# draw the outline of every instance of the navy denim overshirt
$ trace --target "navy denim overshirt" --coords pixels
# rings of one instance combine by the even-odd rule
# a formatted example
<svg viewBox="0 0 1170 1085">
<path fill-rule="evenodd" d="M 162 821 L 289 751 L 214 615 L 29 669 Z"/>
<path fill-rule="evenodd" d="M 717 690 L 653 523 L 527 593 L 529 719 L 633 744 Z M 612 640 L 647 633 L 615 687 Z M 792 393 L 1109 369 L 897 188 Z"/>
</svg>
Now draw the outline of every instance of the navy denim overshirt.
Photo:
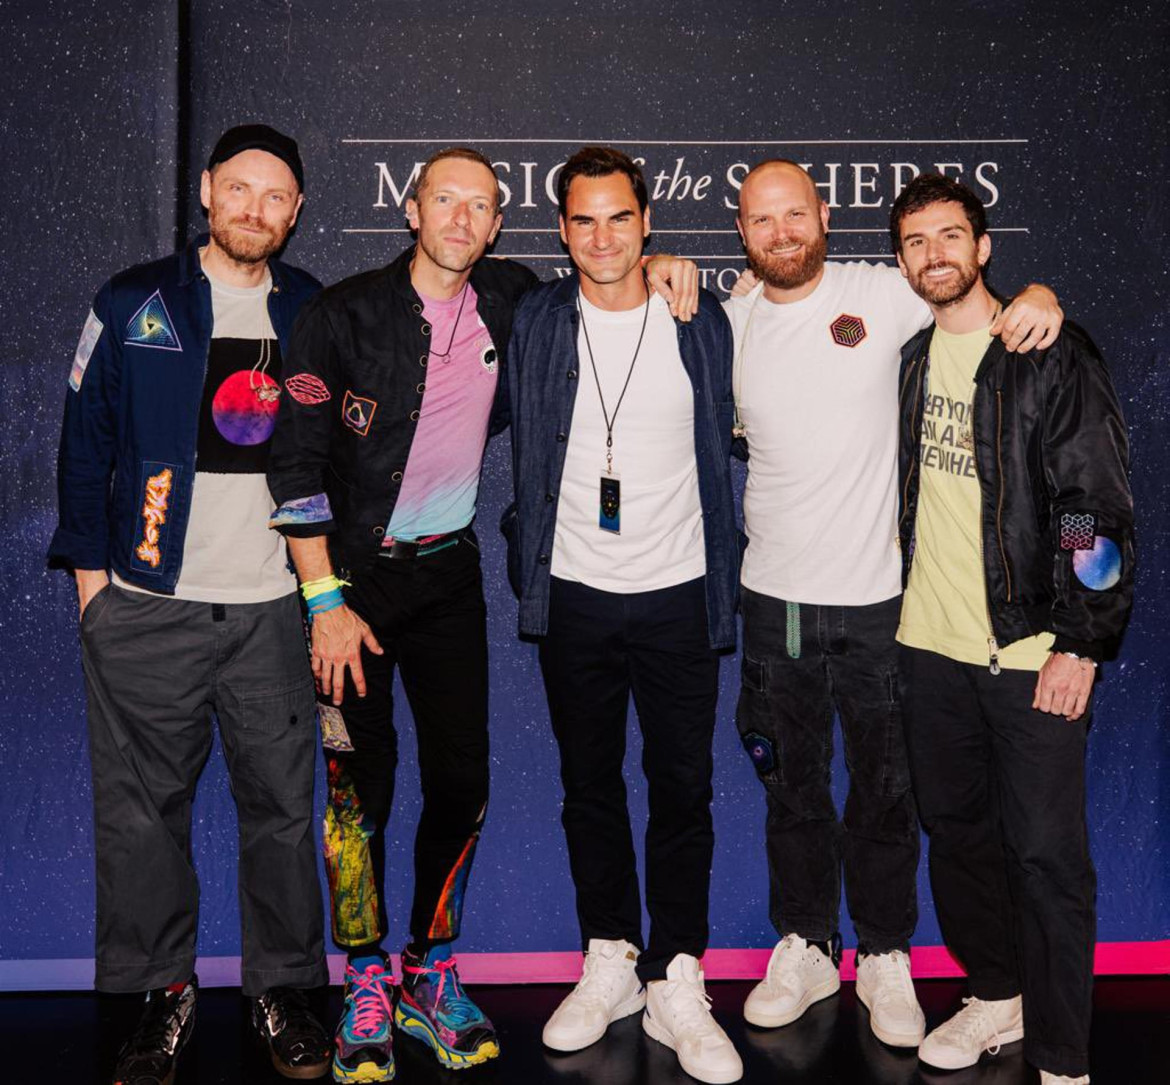
<svg viewBox="0 0 1170 1085">
<path fill-rule="evenodd" d="M 173 594 L 180 572 L 195 472 L 198 423 L 213 323 L 210 283 L 202 269 L 198 250 L 209 241 L 202 235 L 176 254 L 120 272 L 98 290 L 88 328 L 92 337 L 86 349 L 80 348 L 70 380 L 58 460 L 59 521 L 48 551 L 50 565 L 75 569 L 116 571 L 126 582 L 164 594 Z M 283 354 L 300 306 L 321 287 L 316 278 L 272 258 L 268 312 Z"/>
<path fill-rule="evenodd" d="M 559 493 L 579 376 L 577 296 L 580 282 L 576 274 L 537 287 L 524 297 L 515 315 L 509 354 L 509 385 L 515 502 L 505 513 L 501 527 L 509 542 L 509 576 L 519 597 L 519 627 L 522 635 L 543 635 L 547 632 L 551 562 Z M 717 299 L 702 290 L 698 314 L 688 323 L 676 323 L 681 358 L 694 392 L 694 442 L 704 530 L 709 644 L 716 649 L 734 648 L 739 550 L 729 462 L 733 420 L 731 381 L 733 345 L 731 328 Z"/>
</svg>

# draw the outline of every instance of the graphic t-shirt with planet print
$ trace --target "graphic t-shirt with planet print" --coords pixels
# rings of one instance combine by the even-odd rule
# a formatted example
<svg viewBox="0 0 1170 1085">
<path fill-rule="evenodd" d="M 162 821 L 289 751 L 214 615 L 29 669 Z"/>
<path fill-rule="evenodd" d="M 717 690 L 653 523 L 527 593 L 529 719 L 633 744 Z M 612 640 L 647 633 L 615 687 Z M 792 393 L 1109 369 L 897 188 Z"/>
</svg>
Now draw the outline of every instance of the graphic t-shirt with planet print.
<svg viewBox="0 0 1170 1085">
<path fill-rule="evenodd" d="M 199 409 L 196 468 L 190 516 L 185 536 L 183 562 L 174 597 L 211 603 L 255 603 L 279 598 L 296 590 L 296 579 L 288 568 L 284 539 L 266 526 L 273 504 L 265 479 L 269 450 L 282 390 L 280 346 L 270 320 L 267 303 L 272 286 L 270 277 L 255 288 L 238 288 L 218 282 L 211 278 L 213 325 L 202 400 Z"/>
</svg>

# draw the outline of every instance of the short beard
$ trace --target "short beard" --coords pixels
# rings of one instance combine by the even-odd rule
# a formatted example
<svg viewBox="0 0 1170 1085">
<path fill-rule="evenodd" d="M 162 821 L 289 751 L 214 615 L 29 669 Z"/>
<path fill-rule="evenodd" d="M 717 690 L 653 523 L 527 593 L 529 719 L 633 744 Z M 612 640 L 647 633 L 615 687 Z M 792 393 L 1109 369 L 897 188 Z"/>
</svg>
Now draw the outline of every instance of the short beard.
<svg viewBox="0 0 1170 1085">
<path fill-rule="evenodd" d="M 270 228 L 262 227 L 267 233 L 253 237 L 236 234 L 232 231 L 233 222 L 225 225 L 219 221 L 219 216 L 213 212 L 209 214 L 210 234 L 216 245 L 231 259 L 237 263 L 247 265 L 256 265 L 264 262 L 278 251 L 284 243 L 289 231 L 275 231 Z"/>
<path fill-rule="evenodd" d="M 781 290 L 792 290 L 807 284 L 821 272 L 825 262 L 827 250 L 827 234 L 821 229 L 817 237 L 805 243 L 803 253 L 796 259 L 779 257 L 759 248 L 747 247 L 746 252 L 748 265 L 755 275 L 767 285 Z"/>
<path fill-rule="evenodd" d="M 937 263 L 918 272 L 913 285 L 915 292 L 928 303 L 940 307 L 949 307 L 959 303 L 967 297 L 979 279 L 980 269 L 977 263 L 963 265 L 952 263 Z M 943 283 L 933 283 L 926 279 L 926 273 L 940 267 L 951 267 L 959 273 L 957 280 Z"/>
</svg>

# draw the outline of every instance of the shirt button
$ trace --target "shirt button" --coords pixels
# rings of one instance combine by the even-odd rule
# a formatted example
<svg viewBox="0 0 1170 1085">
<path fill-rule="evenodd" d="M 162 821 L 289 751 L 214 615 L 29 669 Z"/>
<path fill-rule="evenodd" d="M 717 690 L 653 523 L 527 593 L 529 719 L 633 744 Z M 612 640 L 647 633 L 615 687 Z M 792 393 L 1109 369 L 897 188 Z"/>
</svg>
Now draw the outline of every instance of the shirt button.
<svg viewBox="0 0 1170 1085">
<path fill-rule="evenodd" d="M 421 331 L 424 336 L 429 335 L 431 331 L 431 324 L 424 323 L 421 328 Z"/>
<path fill-rule="evenodd" d="M 422 394 L 425 390 L 426 384 L 421 382 L 416 385 L 416 392 Z"/>
<path fill-rule="evenodd" d="M 419 314 L 422 312 L 422 306 L 417 303 L 412 304 L 412 309 L 414 313 Z"/>
<path fill-rule="evenodd" d="M 568 379 L 572 380 L 577 378 L 577 370 L 570 369 L 567 373 Z"/>
<path fill-rule="evenodd" d="M 543 554 L 538 557 L 539 564 L 543 565 L 547 565 L 549 561 L 548 555 Z"/>
<path fill-rule="evenodd" d="M 372 528 L 372 532 L 374 535 L 379 537 L 385 535 L 385 527 L 381 525 L 377 525 Z"/>
<path fill-rule="evenodd" d="M 420 356 L 419 361 L 420 366 L 426 367 L 428 363 L 428 355 Z"/>
<path fill-rule="evenodd" d="M 392 481 L 397 482 L 401 481 L 403 478 L 403 473 L 400 471 L 395 471 L 392 475 Z"/>
<path fill-rule="evenodd" d="M 556 440 L 558 443 L 562 443 L 566 441 L 566 435 L 563 433 L 558 433 L 556 436 Z"/>
<path fill-rule="evenodd" d="M 418 421 L 420 414 L 419 410 L 415 410 L 410 413 L 409 417 L 411 421 Z"/>
</svg>

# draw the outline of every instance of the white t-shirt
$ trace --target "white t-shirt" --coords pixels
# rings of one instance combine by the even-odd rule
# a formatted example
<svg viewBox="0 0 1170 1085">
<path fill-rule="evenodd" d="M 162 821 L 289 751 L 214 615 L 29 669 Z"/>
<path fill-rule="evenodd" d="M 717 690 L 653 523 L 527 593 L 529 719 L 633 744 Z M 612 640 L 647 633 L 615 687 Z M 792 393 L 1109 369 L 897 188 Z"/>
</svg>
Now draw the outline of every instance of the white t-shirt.
<svg viewBox="0 0 1170 1085">
<path fill-rule="evenodd" d="M 820 605 L 866 605 L 889 599 L 902 590 L 896 529 L 898 413 L 897 386 L 901 345 L 930 322 L 929 308 L 915 295 L 897 268 L 860 262 L 826 263 L 822 280 L 811 295 L 794 303 L 770 303 L 758 287 L 749 296 L 724 303 L 735 333 L 736 355 L 734 382 L 739 418 L 745 427 L 750 456 L 744 500 L 745 527 L 749 539 L 741 580 L 749 590 L 788 601 Z"/>
<path fill-rule="evenodd" d="M 213 319 L 204 390 L 199 410 L 196 462 L 190 512 L 184 539 L 183 560 L 174 598 L 213 603 L 257 603 L 279 598 L 296 591 L 297 580 L 289 569 L 284 537 L 266 526 L 274 506 L 266 481 L 268 452 L 282 389 L 280 347 L 269 317 L 267 302 L 271 279 L 254 288 L 238 288 L 210 279 Z M 115 577 L 121 587 L 139 590 Z"/>
<path fill-rule="evenodd" d="M 614 313 L 596 308 L 581 296 L 583 324 L 578 333 L 578 381 L 560 491 L 551 570 L 557 578 L 582 582 L 598 590 L 625 593 L 662 589 L 705 575 L 705 551 L 694 444 L 694 393 L 680 356 L 675 323 L 661 297 L 651 297 L 645 333 L 620 410 L 614 415 L 643 323 L 644 307 Z M 600 478 L 605 474 L 607 432 L 590 353 L 613 426 L 613 471 L 620 481 L 620 535 L 600 528 Z"/>
</svg>

